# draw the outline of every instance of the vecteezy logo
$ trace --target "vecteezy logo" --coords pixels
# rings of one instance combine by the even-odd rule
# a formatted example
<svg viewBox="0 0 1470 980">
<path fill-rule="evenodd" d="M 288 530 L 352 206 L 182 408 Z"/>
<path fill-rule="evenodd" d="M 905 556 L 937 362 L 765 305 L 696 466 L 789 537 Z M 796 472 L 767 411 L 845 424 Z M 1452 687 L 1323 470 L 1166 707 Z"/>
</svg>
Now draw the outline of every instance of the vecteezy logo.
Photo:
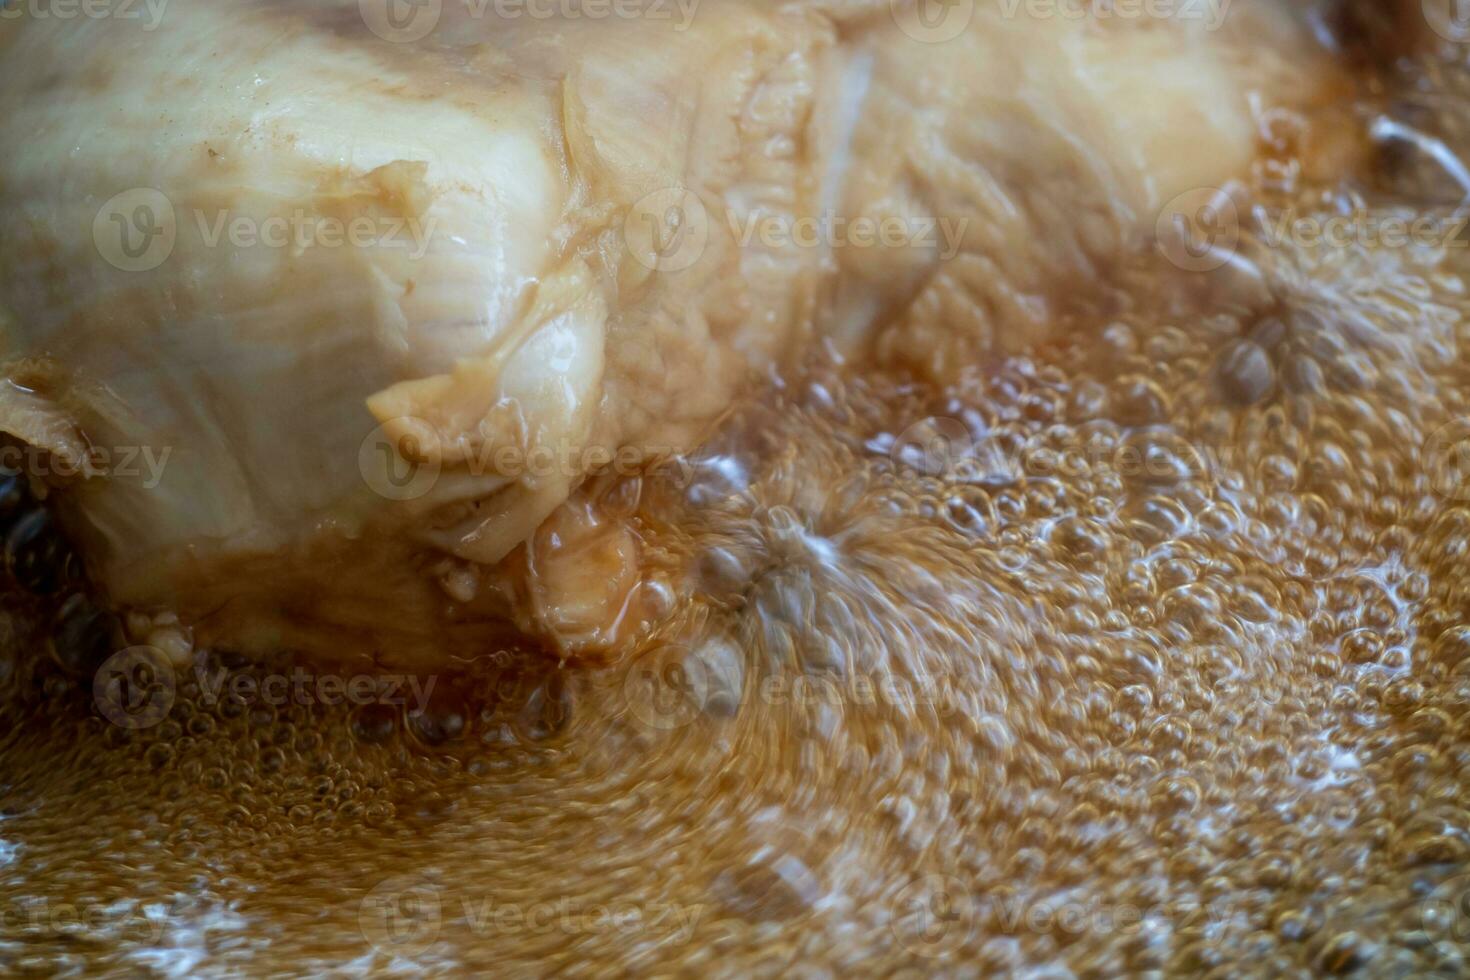
<svg viewBox="0 0 1470 980">
<path fill-rule="evenodd" d="M 386 499 L 400 501 L 418 499 L 433 489 L 441 472 L 439 436 L 434 427 L 425 420 L 406 416 L 387 421 L 373 429 L 359 446 L 358 460 L 360 473 L 367 484 L 375 493 Z"/>
<path fill-rule="evenodd" d="M 710 680 L 705 663 L 682 646 L 670 646 L 649 650 L 632 663 L 624 677 L 622 686 L 625 703 L 630 713 L 647 727 L 665 731 L 686 726 L 703 710 L 709 696 Z"/>
<path fill-rule="evenodd" d="M 1240 229 L 1237 208 L 1228 194 L 1217 188 L 1198 188 L 1179 195 L 1166 204 L 1160 213 L 1155 225 L 1155 241 L 1160 252 L 1175 266 L 1186 271 L 1203 272 L 1217 269 L 1231 260 L 1239 244 Z"/>
<path fill-rule="evenodd" d="M 648 269 L 659 272 L 677 272 L 690 268 L 700 259 L 707 245 L 710 231 L 707 211 L 698 197 L 691 191 L 681 188 L 666 188 L 644 196 L 630 208 L 624 219 L 624 239 L 634 259 Z"/>
<path fill-rule="evenodd" d="M 899 29 L 907 36 L 922 43 L 935 44 L 951 40 L 960 35 L 972 21 L 976 5 L 975 0 L 889 0 L 890 12 Z"/>
<path fill-rule="evenodd" d="M 1438 950 L 1456 962 L 1463 959 L 1464 951 L 1470 944 L 1470 874 L 1460 873 L 1448 878 L 1437 886 L 1419 905 L 1419 924 L 1423 933 Z"/>
<path fill-rule="evenodd" d="M 392 43 L 412 43 L 425 37 L 435 29 L 442 14 L 442 0 L 359 0 L 359 9 L 363 22 L 374 35 Z"/>
<path fill-rule="evenodd" d="M 144 272 L 157 268 L 167 260 L 174 249 L 177 237 L 177 220 L 172 204 L 161 192 L 151 188 L 134 188 L 114 196 L 101 207 L 94 218 L 93 229 L 94 244 L 105 261 L 123 272 Z"/>
<path fill-rule="evenodd" d="M 439 889 L 429 883 L 410 877 L 394 877 L 381 882 L 365 896 L 359 908 L 359 928 L 366 941 L 379 953 L 389 956 L 414 957 L 424 952 L 438 938 L 442 921 L 442 909 Z"/>
<path fill-rule="evenodd" d="M 1470 500 L 1470 419 L 1460 418 L 1440 426 L 1429 435 L 1424 444 L 1423 463 L 1429 475 L 1433 490 L 1444 498 L 1457 501 Z"/>
<path fill-rule="evenodd" d="M 1460 43 L 1470 42 L 1470 0 L 1421 0 L 1421 8 L 1426 20 L 1433 31 L 1450 42 Z"/>
<path fill-rule="evenodd" d="M 961 461 L 974 455 L 974 445 L 967 427 L 957 419 L 945 417 L 928 417 L 910 426 L 897 436 L 889 450 L 890 457 L 897 465 L 908 468 L 927 476 L 946 476 L 954 474 Z"/>
<path fill-rule="evenodd" d="M 171 665 L 162 650 L 149 646 L 134 646 L 115 653 L 104 662 L 95 674 L 93 688 L 94 700 L 100 712 L 112 723 L 126 729 L 135 730 L 152 727 L 164 719 L 170 711 L 176 697 L 176 679 Z"/>
<path fill-rule="evenodd" d="M 937 957 L 953 954 L 969 937 L 975 925 L 973 904 L 966 900 L 966 889 L 959 880 L 947 875 L 931 874 L 911 883 L 899 892 L 896 898 L 891 928 L 900 945 L 909 951 L 925 957 Z"/>
</svg>

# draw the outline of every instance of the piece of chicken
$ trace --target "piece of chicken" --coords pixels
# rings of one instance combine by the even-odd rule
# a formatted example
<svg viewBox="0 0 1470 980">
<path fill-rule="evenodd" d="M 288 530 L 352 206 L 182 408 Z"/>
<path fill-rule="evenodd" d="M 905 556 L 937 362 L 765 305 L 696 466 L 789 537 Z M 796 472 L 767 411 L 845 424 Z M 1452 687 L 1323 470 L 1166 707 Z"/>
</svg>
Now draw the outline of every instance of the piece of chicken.
<svg viewBox="0 0 1470 980">
<path fill-rule="evenodd" d="M 819 335 L 854 357 L 904 351 L 933 368 L 989 344 L 1022 345 L 1045 335 L 1053 297 L 1105 278 L 1109 255 L 1147 246 L 1160 206 L 1185 189 L 1219 185 L 1251 166 L 1259 107 L 1307 97 L 1321 79 L 1301 33 L 1282 9 L 1267 4 L 1219 25 L 1165 21 L 1105 24 L 957 3 L 939 21 L 908 4 L 732 3 L 625 5 L 610 17 L 571 4 L 553 21 L 468 3 L 174 1 L 159 20 L 23 18 L 0 23 L 0 301 L 5 328 L 0 430 L 47 450 L 54 467 L 83 471 L 61 494 L 64 515 L 101 584 L 122 604 L 176 608 L 213 641 L 245 646 L 286 644 L 423 661 L 495 635 L 513 617 L 577 652 L 608 642 L 636 587 L 637 542 L 570 497 L 589 476 L 694 448 L 751 377 L 786 363 Z M 862 216 L 903 231 L 873 246 L 832 229 L 812 239 L 789 233 L 805 217 L 835 229 Z M 502 596 L 483 574 L 510 556 L 524 583 Z"/>
</svg>

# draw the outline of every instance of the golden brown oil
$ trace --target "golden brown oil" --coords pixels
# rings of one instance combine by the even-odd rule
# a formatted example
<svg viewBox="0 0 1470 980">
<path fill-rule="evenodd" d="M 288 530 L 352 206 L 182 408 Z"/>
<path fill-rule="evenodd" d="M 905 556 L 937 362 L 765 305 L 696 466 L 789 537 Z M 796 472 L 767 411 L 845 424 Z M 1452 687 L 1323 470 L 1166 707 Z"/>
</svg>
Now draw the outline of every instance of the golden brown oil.
<svg viewBox="0 0 1470 980">
<path fill-rule="evenodd" d="M 946 384 L 815 363 L 738 412 L 700 455 L 689 480 L 652 478 L 611 488 L 598 506 L 641 527 L 661 626 L 623 664 L 604 670 L 556 669 L 530 653 L 466 651 L 460 671 L 373 693 L 408 705 L 326 705 L 316 673 L 296 684 L 290 663 L 247 665 L 220 654 L 173 674 L 166 712 L 135 727 L 108 720 L 92 684 L 48 659 L 39 611 L 16 600 L 5 612 L 0 790 L 0 969 L 16 975 L 383 972 L 610 975 L 1125 975 L 1465 975 L 1470 963 L 1470 495 L 1470 369 L 1464 252 L 1458 246 L 1309 248 L 1254 239 L 1238 264 L 1181 279 L 1155 255 L 1121 280 L 1112 306 L 1045 351 L 967 366 Z M 1423 148 L 1390 142 L 1369 183 L 1321 191 L 1298 179 L 1288 121 L 1258 179 L 1257 196 L 1327 215 L 1362 205 L 1438 214 L 1464 192 Z M 1439 63 L 1413 66 L 1350 109 L 1398 120 L 1456 153 L 1466 137 L 1454 101 L 1462 70 Z M 280 698 L 254 684 L 283 676 Z"/>
</svg>

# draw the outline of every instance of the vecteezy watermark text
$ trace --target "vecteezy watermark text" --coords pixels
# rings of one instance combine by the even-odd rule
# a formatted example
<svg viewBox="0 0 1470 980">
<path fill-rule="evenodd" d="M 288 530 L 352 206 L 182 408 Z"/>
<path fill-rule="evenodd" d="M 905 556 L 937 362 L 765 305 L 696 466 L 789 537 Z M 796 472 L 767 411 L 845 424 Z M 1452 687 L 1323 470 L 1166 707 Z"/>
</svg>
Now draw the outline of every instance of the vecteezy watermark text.
<svg viewBox="0 0 1470 980">
<path fill-rule="evenodd" d="M 44 895 L 18 901 L 0 902 L 0 932 L 10 936 L 20 933 L 47 933 L 101 941 L 123 938 L 156 944 L 164 937 L 169 911 L 162 906 L 141 905 L 135 901 L 124 899 L 110 902 L 90 901 L 56 901 Z"/>
<path fill-rule="evenodd" d="M 1273 213 L 1262 213 L 1261 240 L 1270 247 L 1280 247 L 1287 244 L 1307 248 L 1325 247 L 1343 249 L 1358 245 L 1375 248 L 1437 247 L 1459 249 L 1470 247 L 1470 235 L 1465 234 L 1470 222 L 1470 212 L 1443 215 L 1376 212 L 1362 209 L 1339 215 L 1299 214 L 1290 208 Z"/>
<path fill-rule="evenodd" d="M 0 445 L 0 468 L 27 473 L 39 477 L 56 477 L 64 479 L 97 476 L 126 480 L 140 480 L 143 489 L 154 489 L 159 485 L 172 452 L 172 447 L 130 446 L 88 446 L 84 454 L 75 459 L 63 454 L 57 454 L 27 443 Z"/>
<path fill-rule="evenodd" d="M 1456 250 L 1470 248 L 1470 208 L 1426 213 L 1392 209 L 1359 208 L 1346 213 L 1304 212 L 1291 208 L 1242 207 L 1224 189 L 1207 187 L 1187 191 L 1168 202 L 1161 211 L 1155 225 L 1155 247 L 1172 264 L 1187 271 L 1210 272 L 1231 262 L 1247 242 L 1269 249 L 1342 250 L 1352 249 L 1397 250 L 1414 248 Z"/>
<path fill-rule="evenodd" d="M 621 477 L 638 476 L 668 480 L 678 489 L 691 485 L 695 465 L 671 446 L 624 445 L 619 447 L 577 444 L 567 441 L 541 442 L 528 446 L 487 441 L 467 442 L 468 435 L 443 432 L 428 420 L 407 416 L 387 421 L 373 429 L 360 445 L 358 461 L 362 478 L 375 493 L 389 500 L 415 500 L 432 491 L 444 469 L 453 468 L 475 477 L 492 477 L 516 481 L 534 481 L 557 477 L 572 479 L 610 474 Z"/>
<path fill-rule="evenodd" d="M 1212 31 L 1220 29 L 1228 15 L 1232 0 L 994 0 L 1005 18 L 1014 19 L 1020 16 L 1041 20 L 1056 19 L 1072 21 L 1087 19 L 1103 21 L 1110 20 L 1128 21 L 1165 20 L 1203 22 L 1206 30 Z"/>
<path fill-rule="evenodd" d="M 959 710 L 960 702 L 953 684 L 948 677 L 925 676 L 911 679 L 888 673 L 880 674 L 852 673 L 827 675 L 773 675 L 763 678 L 756 687 L 756 697 L 763 704 L 775 707 L 821 705 L 884 706 L 910 708 L 923 704 L 931 705 L 941 717 Z"/>
<path fill-rule="evenodd" d="M 851 250 L 872 249 L 911 249 L 932 253 L 945 262 L 960 252 L 970 220 L 968 216 L 842 214 L 832 210 L 806 215 L 715 206 L 721 212 L 717 220 L 701 197 L 688 188 L 668 187 L 649 193 L 633 204 L 624 217 L 623 237 L 633 258 L 648 269 L 668 273 L 680 272 L 697 264 L 723 221 L 726 239 L 739 248 Z"/>
<path fill-rule="evenodd" d="M 904 217 L 893 215 L 878 217 L 862 215 L 850 217 L 829 210 L 817 215 L 799 217 L 756 212 L 742 216 L 732 211 L 726 214 L 729 231 L 743 249 L 755 244 L 774 249 L 794 246 L 798 248 L 920 248 L 934 250 L 941 261 L 949 261 L 959 252 L 970 219 L 926 216 Z"/>
<path fill-rule="evenodd" d="M 433 241 L 438 219 L 434 216 L 360 214 L 346 218 L 297 208 L 283 214 L 245 215 L 225 209 L 194 209 L 184 221 L 168 196 L 153 188 L 133 188 L 113 196 L 99 209 L 93 220 L 93 241 L 102 259 L 123 272 L 147 272 L 162 266 L 174 253 L 181 237 L 188 239 L 192 248 L 248 250 L 260 248 L 299 254 L 315 249 L 366 249 L 403 251 L 414 262 L 425 257 Z"/>
<path fill-rule="evenodd" d="M 705 906 L 669 902 L 597 901 L 563 896 L 540 901 L 510 902 L 483 895 L 450 895 L 442 886 L 407 876 L 387 879 L 372 889 L 360 903 L 358 921 L 363 936 L 379 954 L 414 957 L 429 948 L 438 938 L 446 921 L 479 937 L 537 934 L 555 934 L 570 938 L 592 935 L 609 935 L 685 943 L 690 942 Z"/>
<path fill-rule="evenodd" d="M 664 732 L 686 726 L 702 715 L 729 717 L 749 703 L 783 711 L 809 709 L 814 707 L 895 708 L 908 712 L 925 706 L 943 718 L 965 709 L 966 702 L 953 679 L 944 675 L 901 676 L 893 673 L 853 671 L 768 675 L 750 683 L 677 644 L 647 651 L 628 667 L 622 682 L 623 701 L 629 716 L 647 727 Z"/>
<path fill-rule="evenodd" d="M 115 725 L 132 730 L 149 728 L 166 719 L 176 701 L 180 686 L 191 680 L 197 687 L 199 701 L 207 707 L 227 702 L 243 707 L 374 705 L 401 707 L 420 714 L 426 710 L 438 678 L 434 675 L 396 674 L 342 674 L 314 672 L 297 665 L 288 672 L 235 671 L 198 654 L 187 668 L 175 668 L 166 655 L 155 647 L 140 645 L 121 650 L 107 659 L 96 672 L 93 685 L 93 698 L 101 714 Z"/>
<path fill-rule="evenodd" d="M 327 705 L 377 705 L 407 707 L 420 712 L 425 710 L 437 680 L 435 675 L 422 676 L 411 674 L 366 674 L 344 675 L 312 672 L 298 666 L 285 673 L 258 674 L 251 672 L 233 672 L 223 666 L 210 667 L 196 660 L 192 673 L 201 690 L 200 700 L 208 706 L 226 700 L 247 706 L 261 704 L 273 707 Z"/>
<path fill-rule="evenodd" d="M 1227 902 L 1202 900 L 1194 897 L 1167 898 L 1155 901 L 1119 902 L 1095 898 L 1072 900 L 1026 895 L 1006 888 L 979 890 L 948 874 L 929 874 L 912 882 L 895 895 L 891 928 L 901 945 L 919 955 L 932 957 L 951 956 L 974 934 L 1015 937 L 1023 935 L 1124 937 L 1168 934 L 1185 921 L 1202 921 L 1216 927 L 1235 920 L 1241 911 Z"/>
<path fill-rule="evenodd" d="M 222 240 L 238 250 L 259 247 L 300 251 L 310 248 L 406 248 L 411 259 L 421 259 L 426 253 L 437 222 L 436 217 L 373 216 L 361 215 L 345 219 L 330 215 L 311 214 L 299 208 L 288 214 L 260 218 L 238 215 L 222 209 L 212 213 L 195 209 L 193 215 L 200 241 L 208 248 L 217 248 Z"/>
<path fill-rule="evenodd" d="M 702 0 L 460 0 L 470 17 L 481 18 L 489 16 L 499 20 L 527 19 L 536 21 L 563 20 L 637 20 L 672 23 L 672 30 L 683 33 L 692 23 Z"/>
<path fill-rule="evenodd" d="M 685 32 L 693 22 L 701 0 L 447 0 L 456 8 L 455 19 L 515 21 L 638 20 L 667 25 L 675 32 Z M 438 27 L 445 13 L 446 0 L 358 0 L 359 12 L 365 26 L 376 36 L 391 43 L 413 43 L 426 37 Z"/>
<path fill-rule="evenodd" d="M 113 19 L 124 21 L 138 22 L 141 30 L 152 33 L 159 25 L 171 0 L 0 0 L 0 20 L 28 19 L 68 21 L 80 19 L 95 20 Z"/>
<path fill-rule="evenodd" d="M 1219 473 L 1250 466 L 1259 461 L 1231 443 L 1213 447 L 1172 434 L 1143 432 L 1135 433 L 1118 432 L 1113 438 L 1055 449 L 1032 442 L 1002 448 L 989 439 L 976 439 L 960 419 L 938 416 L 921 419 L 897 434 L 881 433 L 866 444 L 871 451 L 886 454 L 901 470 L 954 481 L 1006 483 L 1033 478 L 1077 479 L 1101 471 L 1110 471 L 1123 478 L 1147 481 L 1174 481 L 1182 478 L 1212 480 Z"/>
</svg>

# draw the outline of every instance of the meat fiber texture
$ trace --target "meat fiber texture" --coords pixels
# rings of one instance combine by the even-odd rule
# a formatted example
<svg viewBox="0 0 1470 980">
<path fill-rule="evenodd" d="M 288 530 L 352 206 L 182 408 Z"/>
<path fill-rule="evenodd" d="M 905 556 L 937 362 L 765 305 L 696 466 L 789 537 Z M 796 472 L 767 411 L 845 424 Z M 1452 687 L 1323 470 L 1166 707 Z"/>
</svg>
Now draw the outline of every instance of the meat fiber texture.
<svg viewBox="0 0 1470 980">
<path fill-rule="evenodd" d="M 854 363 L 907 363 L 938 377 L 992 348 L 1016 349 L 1047 338 L 1061 303 L 1106 287 L 1110 257 L 1148 246 L 1160 208 L 1183 191 L 1223 185 L 1249 171 L 1262 108 L 1303 99 L 1325 83 L 1306 34 L 1283 9 L 1262 4 L 1214 22 L 1179 18 L 1130 22 L 1039 16 L 1026 5 L 958 5 L 941 21 L 908 4 L 623 4 L 612 17 L 564 4 L 550 20 L 507 5 L 176 0 L 154 15 L 0 20 L 0 326 L 0 430 L 46 452 L 64 518 L 100 584 L 121 604 L 182 609 L 226 638 L 282 643 L 284 627 L 252 628 L 255 611 L 286 608 L 294 630 L 346 629 L 359 641 L 443 639 L 453 603 L 474 600 L 478 571 L 513 560 L 535 582 L 521 625 L 553 634 L 628 608 L 619 596 L 587 596 L 636 581 L 637 549 L 624 538 L 566 554 L 594 563 L 557 575 L 558 534 L 528 560 L 522 547 L 552 520 L 580 524 L 577 493 L 593 476 L 694 450 L 753 379 L 787 368 L 816 342 Z"/>
</svg>

